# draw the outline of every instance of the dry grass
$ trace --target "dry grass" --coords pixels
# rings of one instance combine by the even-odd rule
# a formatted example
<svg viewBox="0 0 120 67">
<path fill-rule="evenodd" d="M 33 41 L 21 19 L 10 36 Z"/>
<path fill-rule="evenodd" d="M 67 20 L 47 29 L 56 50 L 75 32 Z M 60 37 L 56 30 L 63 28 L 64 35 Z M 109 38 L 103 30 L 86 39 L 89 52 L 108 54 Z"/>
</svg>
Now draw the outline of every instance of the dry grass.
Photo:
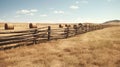
<svg viewBox="0 0 120 67">
<path fill-rule="evenodd" d="M 50 41 L 46 43 L 42 43 L 37 45 L 28 46 L 24 46 L 17 48 L 4 51 L 0 51 L 0 67 L 120 67 L 120 27 L 112 27 L 110 28 L 106 28 L 102 30 L 99 30 L 79 35 L 78 36 L 66 39 Z"/>
</svg>

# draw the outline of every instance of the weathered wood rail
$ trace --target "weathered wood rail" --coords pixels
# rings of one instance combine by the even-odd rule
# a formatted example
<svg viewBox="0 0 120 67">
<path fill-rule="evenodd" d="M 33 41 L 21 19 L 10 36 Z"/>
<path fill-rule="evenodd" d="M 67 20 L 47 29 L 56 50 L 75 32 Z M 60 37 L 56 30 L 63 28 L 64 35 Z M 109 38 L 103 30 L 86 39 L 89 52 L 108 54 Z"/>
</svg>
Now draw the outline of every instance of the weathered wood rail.
<svg viewBox="0 0 120 67">
<path fill-rule="evenodd" d="M 37 44 L 41 42 L 42 41 L 48 41 L 56 39 L 62 39 L 74 36 L 80 34 L 95 30 L 102 29 L 106 27 L 110 27 L 110 25 L 103 25 L 101 24 L 97 25 L 89 24 L 85 24 L 83 25 L 76 25 L 76 26 L 75 28 L 69 27 L 64 28 L 52 29 L 51 26 L 39 28 L 29 29 L 30 30 L 17 31 L 1 32 L 0 33 L 1 34 L 13 34 L 15 35 L 4 36 L 0 36 L 0 47 L 1 45 L 0 49 L 4 49 L 6 48 L 1 46 L 6 46 L 10 44 L 23 45 L 24 43 L 24 45 L 32 43 L 30 44 Z"/>
</svg>

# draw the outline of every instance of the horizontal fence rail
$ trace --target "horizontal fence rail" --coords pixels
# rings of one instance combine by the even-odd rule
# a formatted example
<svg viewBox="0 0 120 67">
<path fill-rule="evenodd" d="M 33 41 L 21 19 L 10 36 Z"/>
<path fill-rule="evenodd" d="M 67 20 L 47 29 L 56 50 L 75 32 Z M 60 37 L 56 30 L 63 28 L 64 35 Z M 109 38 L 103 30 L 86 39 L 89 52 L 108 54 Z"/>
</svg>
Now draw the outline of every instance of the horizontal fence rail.
<svg viewBox="0 0 120 67">
<path fill-rule="evenodd" d="M 4 46 L 11 44 L 21 44 L 26 43 L 24 44 L 28 43 L 29 45 L 29 43 L 33 44 L 37 44 L 43 42 L 43 41 L 47 41 L 57 39 L 63 39 L 74 36 L 80 34 L 91 31 L 101 29 L 108 27 L 110 27 L 113 25 L 104 25 L 100 24 L 96 25 L 88 24 L 90 25 L 76 25 L 76 27 L 72 28 L 74 27 L 59 28 L 55 29 L 53 28 L 52 30 L 51 26 L 44 27 L 31 29 L 27 30 L 19 31 L 8 31 L 0 32 L 0 34 L 8 34 L 6 35 L 10 34 L 14 34 L 15 35 L 4 36 L 0 36 L 0 44 L 0 49 L 4 49 L 2 48 L 1 47 Z"/>
</svg>

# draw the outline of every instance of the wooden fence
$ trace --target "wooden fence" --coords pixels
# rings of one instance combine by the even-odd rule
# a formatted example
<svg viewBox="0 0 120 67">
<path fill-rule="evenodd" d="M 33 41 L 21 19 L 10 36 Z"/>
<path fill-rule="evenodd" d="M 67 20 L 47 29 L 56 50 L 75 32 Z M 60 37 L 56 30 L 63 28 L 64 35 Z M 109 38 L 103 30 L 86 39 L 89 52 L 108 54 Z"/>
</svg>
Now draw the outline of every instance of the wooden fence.
<svg viewBox="0 0 120 67">
<path fill-rule="evenodd" d="M 15 35 L 4 36 L 0 36 L 0 46 L 6 46 L 10 44 L 22 45 L 26 44 L 24 45 L 29 44 L 36 44 L 40 43 L 44 41 L 48 41 L 56 39 L 62 39 L 70 37 L 81 34 L 87 32 L 95 30 L 102 29 L 106 27 L 110 27 L 107 25 L 94 25 L 88 24 L 90 25 L 80 25 L 82 26 L 76 25 L 78 27 L 74 28 L 72 27 L 60 28 L 52 29 L 51 26 L 39 28 L 37 28 L 21 31 L 16 31 L 4 32 L 0 32 L 0 34 L 8 34 L 6 35 L 10 34 L 14 34 Z M 3 48 L 5 47 L 1 47 L 0 49 L 4 49 L 7 47 Z"/>
</svg>

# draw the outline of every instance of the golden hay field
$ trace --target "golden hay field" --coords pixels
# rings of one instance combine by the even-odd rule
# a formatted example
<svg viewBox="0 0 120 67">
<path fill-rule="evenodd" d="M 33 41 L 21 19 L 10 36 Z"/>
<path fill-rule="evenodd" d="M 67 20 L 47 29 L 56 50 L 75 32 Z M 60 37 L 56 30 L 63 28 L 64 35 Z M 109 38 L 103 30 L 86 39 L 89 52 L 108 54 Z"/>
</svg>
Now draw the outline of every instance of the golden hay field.
<svg viewBox="0 0 120 67">
<path fill-rule="evenodd" d="M 29 23 L 10 23 L 7 25 L 13 25 L 14 26 L 14 30 L 20 30 L 29 29 Z M 51 26 L 53 28 L 58 28 L 59 26 L 59 24 L 55 24 L 54 22 L 54 24 L 46 23 L 34 23 L 32 24 L 36 24 L 38 28 L 47 26 Z M 4 30 L 4 24 L 6 23 L 0 23 L 0 30 Z M 77 23 L 66 23 L 72 25 Z M 66 25 L 62 23 L 63 27 L 64 26 Z"/>
<path fill-rule="evenodd" d="M 10 23 L 7 25 L 13 25 L 14 26 L 14 30 L 24 30 L 29 29 L 29 23 Z M 45 23 L 47 24 L 42 23 L 44 24 L 40 23 L 34 23 L 32 24 L 36 24 L 38 28 L 48 26 L 52 26 L 53 28 L 56 27 L 54 28 L 59 27 L 58 24 L 49 24 Z M 4 24 L 6 23 L 0 23 L 0 30 L 3 31 L 4 31 Z"/>
<path fill-rule="evenodd" d="M 81 34 L 74 37 L 68 38 L 69 39 L 54 40 L 44 43 L 42 43 L 34 45 L 28 46 L 24 46 L 17 48 L 9 49 L 11 50 L 0 51 L 0 67 L 120 67 L 120 27 L 111 27 L 107 28 L 90 32 L 84 33 L 86 34 Z"/>
</svg>

